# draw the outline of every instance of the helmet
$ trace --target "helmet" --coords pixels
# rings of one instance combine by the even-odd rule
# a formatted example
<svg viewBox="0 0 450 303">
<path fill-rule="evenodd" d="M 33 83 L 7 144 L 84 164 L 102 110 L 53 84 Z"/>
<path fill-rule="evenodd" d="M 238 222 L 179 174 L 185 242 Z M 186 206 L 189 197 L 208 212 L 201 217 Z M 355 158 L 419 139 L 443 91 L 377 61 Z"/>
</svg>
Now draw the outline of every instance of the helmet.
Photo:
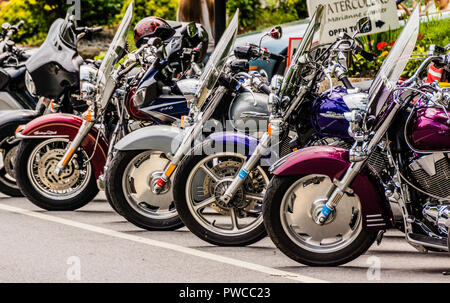
<svg viewBox="0 0 450 303">
<path fill-rule="evenodd" d="M 140 47 L 145 39 L 146 38 L 155 37 L 159 37 L 163 40 L 166 40 L 170 38 L 175 34 L 175 30 L 163 19 L 158 17 L 147 17 L 138 22 L 134 29 L 134 39 L 136 47 Z"/>
</svg>

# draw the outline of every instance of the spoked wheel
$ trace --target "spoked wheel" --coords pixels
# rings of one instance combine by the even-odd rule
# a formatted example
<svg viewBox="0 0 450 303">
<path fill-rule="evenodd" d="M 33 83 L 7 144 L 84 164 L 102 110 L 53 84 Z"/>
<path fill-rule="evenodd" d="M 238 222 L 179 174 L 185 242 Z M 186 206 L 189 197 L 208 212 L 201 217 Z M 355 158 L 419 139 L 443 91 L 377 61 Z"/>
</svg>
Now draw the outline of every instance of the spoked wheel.
<svg viewBox="0 0 450 303">
<path fill-rule="evenodd" d="M 139 227 L 149 230 L 176 230 L 184 225 L 179 217 L 175 207 L 172 191 L 172 182 L 169 181 L 161 193 L 155 194 L 152 190 L 153 186 L 162 174 L 169 161 L 163 152 L 159 151 L 152 150 L 148 151 L 118 151 L 111 163 L 106 175 L 106 190 L 108 193 L 110 202 L 117 211 L 129 221 Z"/>
<path fill-rule="evenodd" d="M 2 154 L 2 161 L 3 167 L 0 168 L 0 192 L 6 195 L 13 197 L 22 197 L 23 195 L 20 190 L 15 178 L 14 162 L 16 154 L 18 148 L 18 144 L 13 145 L 8 145 L 3 149 Z"/>
<path fill-rule="evenodd" d="M 268 233 L 275 244 L 281 251 L 291 258 L 303 264 L 315 266 L 335 266 L 349 262 L 365 252 L 372 244 L 376 237 L 377 232 L 369 232 L 362 229 L 361 204 L 358 197 L 346 195 L 341 199 L 336 209 L 324 225 L 315 224 L 315 220 L 320 213 L 327 200 L 327 193 L 334 187 L 330 177 L 323 175 L 309 175 L 304 177 L 294 176 L 284 177 L 276 176 L 272 179 L 263 203 L 264 219 Z"/>
<path fill-rule="evenodd" d="M 247 158 L 245 155 L 232 152 L 221 152 L 210 155 L 198 155 L 197 151 L 193 154 L 184 158 L 177 171 L 174 181 L 174 193 L 176 206 L 180 216 L 190 231 L 202 239 L 212 244 L 226 246 L 235 246 L 248 245 L 258 241 L 266 235 L 262 215 L 262 202 L 269 179 L 263 168 L 259 166 L 250 172 L 244 184 L 237 192 L 232 200 L 227 205 L 218 199 L 227 189 Z"/>
<path fill-rule="evenodd" d="M 68 139 L 54 138 L 46 140 L 26 140 L 21 142 L 17 151 L 15 164 L 17 181 L 23 193 L 31 202 L 40 207 L 47 210 L 58 210 L 65 211 L 77 209 L 87 204 L 97 195 L 98 191 L 95 178 L 92 167 L 87 154 L 82 147 L 77 150 L 71 160 L 60 174 L 55 174 L 55 169 L 58 163 L 63 156 L 68 144 Z"/>
</svg>

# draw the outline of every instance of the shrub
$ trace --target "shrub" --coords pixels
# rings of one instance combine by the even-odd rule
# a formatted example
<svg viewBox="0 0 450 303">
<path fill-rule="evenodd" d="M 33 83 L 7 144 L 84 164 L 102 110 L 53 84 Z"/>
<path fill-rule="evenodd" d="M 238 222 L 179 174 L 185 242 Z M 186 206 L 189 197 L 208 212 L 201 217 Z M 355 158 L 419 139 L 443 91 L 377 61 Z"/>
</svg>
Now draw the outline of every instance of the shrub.
<svg viewBox="0 0 450 303">
<path fill-rule="evenodd" d="M 178 4 L 178 0 L 135 0 L 134 19 L 134 25 L 140 20 L 145 17 L 152 16 L 157 16 L 165 19 L 172 20 L 176 20 L 176 15 Z M 122 18 L 131 0 L 126 0 L 122 7 L 119 17 L 119 21 Z"/>
<path fill-rule="evenodd" d="M 260 22 L 263 10 L 262 9 L 260 0 L 227 0 L 227 12 L 230 17 L 234 14 L 238 7 L 240 12 L 239 17 L 239 31 L 241 32 L 256 29 Z"/>
<path fill-rule="evenodd" d="M 373 76 L 379 68 L 388 54 L 394 43 L 402 29 L 398 29 L 367 36 L 361 38 L 365 49 L 373 53 L 377 56 L 375 60 L 370 62 L 357 55 L 358 60 L 354 61 L 354 65 L 350 69 L 350 76 Z M 446 19 L 440 20 L 434 19 L 420 25 L 419 34 L 414 52 L 413 54 L 426 54 L 430 44 L 435 44 L 442 47 L 447 45 L 450 41 L 449 31 L 450 25 L 450 19 Z M 402 77 L 410 77 L 415 71 L 422 61 L 423 60 L 410 60 L 403 73 Z"/>
<path fill-rule="evenodd" d="M 14 24 L 21 20 L 26 22 L 17 37 L 16 41 L 34 44 L 42 42 L 45 38 L 50 27 L 54 20 L 65 17 L 69 6 L 66 1 L 58 0 L 48 0 L 44 1 L 38 0 L 12 0 L 0 8 L 0 23 L 8 22 Z M 124 0 L 82 0 L 81 5 L 81 19 L 78 23 L 82 26 L 104 25 L 114 21 L 122 6 Z"/>
</svg>

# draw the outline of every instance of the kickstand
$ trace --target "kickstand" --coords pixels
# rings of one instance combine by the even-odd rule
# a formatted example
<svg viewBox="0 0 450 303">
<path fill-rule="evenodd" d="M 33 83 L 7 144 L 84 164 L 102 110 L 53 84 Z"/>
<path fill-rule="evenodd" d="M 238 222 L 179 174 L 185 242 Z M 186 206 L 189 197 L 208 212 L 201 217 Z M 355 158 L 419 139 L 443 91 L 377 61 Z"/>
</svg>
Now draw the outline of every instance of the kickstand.
<svg viewBox="0 0 450 303">
<path fill-rule="evenodd" d="M 377 235 L 376 240 L 376 241 L 378 247 L 380 245 L 383 238 L 384 234 L 386 231 L 384 230 L 380 230 Z"/>
</svg>

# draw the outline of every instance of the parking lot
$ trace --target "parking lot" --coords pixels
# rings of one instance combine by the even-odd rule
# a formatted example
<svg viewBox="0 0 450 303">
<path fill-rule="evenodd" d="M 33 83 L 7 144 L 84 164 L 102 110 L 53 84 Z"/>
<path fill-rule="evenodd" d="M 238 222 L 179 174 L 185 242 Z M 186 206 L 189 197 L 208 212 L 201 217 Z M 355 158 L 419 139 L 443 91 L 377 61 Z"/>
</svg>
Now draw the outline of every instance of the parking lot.
<svg viewBox="0 0 450 303">
<path fill-rule="evenodd" d="M 111 209 L 101 193 L 95 201 L 74 212 L 47 212 L 39 209 L 24 198 L 0 197 L 0 282 L 192 282 L 248 282 L 252 283 L 271 282 L 450 282 L 450 275 L 443 274 L 450 269 L 450 260 L 447 253 L 420 253 L 405 242 L 400 232 L 390 231 L 386 234 L 380 246 L 374 245 L 365 255 L 346 265 L 334 268 L 316 268 L 304 266 L 289 259 L 276 249 L 269 238 L 247 247 L 216 247 L 199 240 L 185 228 L 171 232 L 151 232 L 140 229 L 129 223 Z"/>
</svg>

